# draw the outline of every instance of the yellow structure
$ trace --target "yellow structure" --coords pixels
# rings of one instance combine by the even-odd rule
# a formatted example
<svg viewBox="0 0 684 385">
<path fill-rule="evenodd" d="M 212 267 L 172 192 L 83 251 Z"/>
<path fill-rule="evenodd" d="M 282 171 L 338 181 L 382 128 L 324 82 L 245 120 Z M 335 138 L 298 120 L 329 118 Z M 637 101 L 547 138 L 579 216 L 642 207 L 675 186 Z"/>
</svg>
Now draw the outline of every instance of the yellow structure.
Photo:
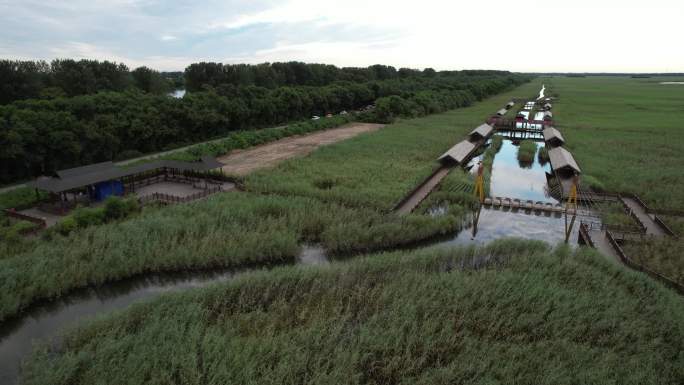
<svg viewBox="0 0 684 385">
<path fill-rule="evenodd" d="M 484 187 L 483 170 L 484 168 L 482 162 L 479 163 L 478 173 L 475 186 L 475 195 L 478 196 L 479 200 L 481 204 L 484 202 Z"/>
<path fill-rule="evenodd" d="M 577 209 L 577 187 L 579 179 L 578 175 L 576 174 L 573 179 L 573 183 L 571 187 L 566 207 L 566 209 L 571 208 Z"/>
</svg>

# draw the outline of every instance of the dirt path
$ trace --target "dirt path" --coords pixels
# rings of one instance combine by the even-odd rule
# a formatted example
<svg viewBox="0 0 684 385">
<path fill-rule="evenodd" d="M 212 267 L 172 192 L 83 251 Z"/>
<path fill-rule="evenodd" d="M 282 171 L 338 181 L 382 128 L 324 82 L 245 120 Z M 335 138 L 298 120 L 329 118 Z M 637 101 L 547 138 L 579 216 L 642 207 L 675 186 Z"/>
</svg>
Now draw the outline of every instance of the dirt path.
<svg viewBox="0 0 684 385">
<path fill-rule="evenodd" d="M 274 142 L 243 150 L 237 150 L 218 158 L 219 162 L 224 163 L 223 171 L 229 175 L 245 175 L 262 168 L 272 167 L 285 160 L 294 157 L 307 155 L 320 146 L 327 145 L 351 138 L 365 132 L 375 131 L 383 127 L 383 124 L 357 123 L 352 123 L 342 127 L 331 129 L 302 136 L 284 138 Z"/>
</svg>

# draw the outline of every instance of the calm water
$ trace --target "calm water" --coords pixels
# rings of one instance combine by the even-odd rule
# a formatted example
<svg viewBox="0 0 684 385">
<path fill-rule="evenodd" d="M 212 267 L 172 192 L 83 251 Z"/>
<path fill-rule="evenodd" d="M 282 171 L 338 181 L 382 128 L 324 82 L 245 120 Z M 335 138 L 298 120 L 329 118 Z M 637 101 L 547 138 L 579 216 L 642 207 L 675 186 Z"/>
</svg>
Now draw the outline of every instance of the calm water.
<svg viewBox="0 0 684 385">
<path fill-rule="evenodd" d="M 566 226 L 565 216 L 560 214 L 497 208 L 483 208 L 479 211 L 479 217 L 474 213 L 471 217 L 473 223 L 450 239 L 439 241 L 439 245 L 452 246 L 474 244 L 484 244 L 503 237 L 517 237 L 525 239 L 541 240 L 553 244 L 565 242 Z M 545 172 L 550 171 L 550 164 L 541 165 L 536 154 L 532 165 L 521 165 L 517 158 L 518 146 L 511 140 L 505 139 L 500 150 L 494 158 L 490 183 L 490 196 L 496 196 L 546 202 L 557 204 L 557 200 L 549 196 Z M 578 237 L 579 217 L 572 227 L 568 243 L 576 246 Z M 434 212 L 437 216 L 445 211 L 435 208 Z M 543 144 L 537 142 L 537 153 Z"/>
<path fill-rule="evenodd" d="M 440 242 L 438 245 L 451 246 L 475 244 L 482 245 L 503 237 L 516 237 L 534 240 L 541 240 L 553 245 L 565 242 L 565 219 L 563 215 L 544 213 L 532 213 L 527 214 L 523 209 L 512 213 L 510 209 L 489 209 L 483 208 L 480 212 L 478 221 L 456 235 L 451 239 Z M 568 244 L 577 245 L 579 220 L 577 220 L 572 229 Z"/>
<path fill-rule="evenodd" d="M 185 96 L 186 92 L 186 90 L 184 89 L 177 89 L 179 90 L 174 90 L 174 91 L 168 94 L 168 95 L 173 97 L 176 98 L 182 98 Z"/>
<path fill-rule="evenodd" d="M 545 86 L 544 84 L 543 84 L 538 96 L 537 100 L 540 99 L 544 98 Z"/>
<path fill-rule="evenodd" d="M 127 307 L 135 302 L 153 298 L 163 293 L 175 292 L 230 280 L 242 271 L 203 272 L 199 271 L 179 274 L 163 274 L 131 279 L 116 283 L 106 284 L 101 287 L 78 290 L 59 300 L 42 303 L 31 307 L 19 318 L 4 322 L 0 328 L 0 385 L 16 383 L 22 361 L 30 354 L 33 341 L 54 341 L 63 330 L 73 327 L 88 319 Z M 318 265 L 328 263 L 324 251 L 321 247 L 304 245 L 297 261 L 299 265 Z"/>
<path fill-rule="evenodd" d="M 536 142 L 537 148 L 532 165 L 525 165 L 520 163 L 517 158 L 518 150 L 518 146 L 511 140 L 505 139 L 499 152 L 497 153 L 493 163 L 490 187 L 490 195 L 494 197 L 511 198 L 517 198 L 523 200 L 528 200 L 557 203 L 557 200 L 549 196 L 546 176 L 546 172 L 550 172 L 551 168 L 549 162 L 544 165 L 539 163 L 537 153 L 542 144 Z"/>
</svg>

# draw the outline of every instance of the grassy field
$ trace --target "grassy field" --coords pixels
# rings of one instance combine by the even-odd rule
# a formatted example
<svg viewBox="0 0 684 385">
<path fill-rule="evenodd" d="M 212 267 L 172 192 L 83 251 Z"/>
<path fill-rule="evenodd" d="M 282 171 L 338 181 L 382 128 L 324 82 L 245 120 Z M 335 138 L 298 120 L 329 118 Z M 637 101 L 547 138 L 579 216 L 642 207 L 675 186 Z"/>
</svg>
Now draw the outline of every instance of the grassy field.
<svg viewBox="0 0 684 385">
<path fill-rule="evenodd" d="M 151 272 L 248 265 L 292 261 L 298 253 L 300 242 L 319 242 L 331 253 L 344 255 L 406 245 L 457 230 L 462 224 L 465 210 L 455 210 L 441 217 L 418 214 L 402 217 L 385 212 L 435 167 L 437 156 L 515 95 L 532 95 L 540 84 L 536 82 L 464 109 L 412 120 L 405 120 L 351 140 L 320 148 L 309 156 L 285 162 L 275 169 L 261 172 L 247 179 L 248 193 L 227 193 L 187 205 L 145 211 L 128 220 L 78 230 L 66 237 L 56 235 L 51 239 L 36 240 L 27 251 L 0 259 L 0 320 L 14 314 L 37 299 L 57 297 L 72 289 Z"/>
<path fill-rule="evenodd" d="M 665 209 L 684 209 L 684 180 L 682 166 L 684 162 L 684 86 L 658 84 L 664 79 L 653 78 L 637 79 L 625 77 L 602 77 L 568 78 L 559 77 L 544 80 L 551 94 L 557 93 L 561 99 L 554 106 L 554 116 L 557 125 L 567 141 L 567 148 L 571 150 L 583 171 L 597 179 L 608 191 L 637 193 L 650 207 Z"/>
<path fill-rule="evenodd" d="M 551 79 L 543 79 L 551 95 L 557 94 L 560 98 L 554 105 L 554 119 L 567 141 L 567 145 L 584 171 L 584 181 L 594 181 L 607 191 L 635 193 L 649 206 L 656 209 L 684 210 L 684 118 L 684 87 L 679 85 L 661 85 L 659 81 L 673 81 L 669 78 L 594 77 L 576 78 L 555 77 Z M 684 249 L 684 240 L 681 236 L 678 240 L 659 240 L 638 245 L 632 244 L 624 247 L 630 257 L 663 274 L 684 283 L 684 259 L 681 254 Z M 607 210 L 604 219 L 625 226 L 624 216 L 614 210 Z"/>
<path fill-rule="evenodd" d="M 40 347 L 24 367 L 23 384 L 88 384 L 97 383 L 156 384 L 168 383 L 349 384 L 517 384 L 680 384 L 684 374 L 684 305 L 680 297 L 641 274 L 617 268 L 588 249 L 549 251 L 543 243 L 509 240 L 497 242 L 485 248 L 438 249 L 377 255 L 324 267 L 298 268 L 287 267 L 244 275 L 230 282 L 179 294 L 166 295 L 151 302 L 138 304 L 116 315 L 102 318 L 67 333 L 64 343 L 58 348 Z"/>
</svg>

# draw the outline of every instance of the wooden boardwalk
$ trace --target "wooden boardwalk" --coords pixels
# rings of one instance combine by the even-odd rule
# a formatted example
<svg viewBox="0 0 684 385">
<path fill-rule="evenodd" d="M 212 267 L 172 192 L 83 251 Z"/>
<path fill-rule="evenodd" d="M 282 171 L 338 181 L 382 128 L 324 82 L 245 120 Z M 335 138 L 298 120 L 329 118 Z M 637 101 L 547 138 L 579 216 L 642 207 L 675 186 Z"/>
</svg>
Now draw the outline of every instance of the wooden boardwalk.
<svg viewBox="0 0 684 385">
<path fill-rule="evenodd" d="M 440 167 L 427 178 L 404 199 L 395 207 L 394 211 L 400 215 L 404 215 L 408 214 L 414 210 L 429 194 L 442 180 L 449 172 L 451 168 L 444 167 Z"/>
<path fill-rule="evenodd" d="M 639 222 L 644 229 L 646 234 L 657 236 L 664 236 L 669 235 L 661 226 L 647 211 L 647 209 L 637 198 L 620 196 L 620 199 L 624 205 L 638 222 Z"/>
</svg>

